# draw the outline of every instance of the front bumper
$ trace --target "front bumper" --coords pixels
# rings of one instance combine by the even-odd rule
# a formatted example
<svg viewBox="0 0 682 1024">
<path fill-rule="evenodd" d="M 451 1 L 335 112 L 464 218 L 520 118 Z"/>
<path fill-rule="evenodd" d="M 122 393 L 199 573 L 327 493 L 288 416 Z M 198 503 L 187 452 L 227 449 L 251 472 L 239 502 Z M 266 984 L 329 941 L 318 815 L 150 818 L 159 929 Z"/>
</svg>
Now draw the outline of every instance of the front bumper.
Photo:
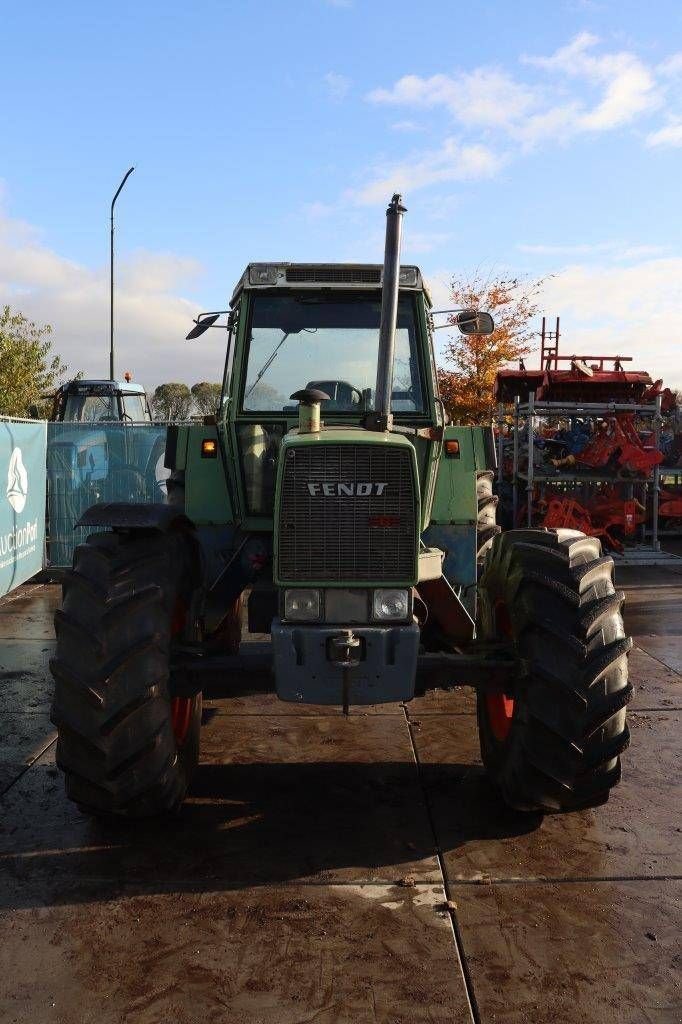
<svg viewBox="0 0 682 1024">
<path fill-rule="evenodd" d="M 272 646 L 277 695 L 283 701 L 340 706 L 343 702 L 343 669 L 328 658 L 329 640 L 343 632 L 343 627 L 311 624 L 289 625 L 277 618 L 272 621 Z M 420 631 L 416 623 L 390 626 L 356 626 L 352 633 L 361 640 L 360 662 L 357 666 L 347 669 L 349 704 L 363 705 L 411 700 L 414 694 Z"/>
</svg>

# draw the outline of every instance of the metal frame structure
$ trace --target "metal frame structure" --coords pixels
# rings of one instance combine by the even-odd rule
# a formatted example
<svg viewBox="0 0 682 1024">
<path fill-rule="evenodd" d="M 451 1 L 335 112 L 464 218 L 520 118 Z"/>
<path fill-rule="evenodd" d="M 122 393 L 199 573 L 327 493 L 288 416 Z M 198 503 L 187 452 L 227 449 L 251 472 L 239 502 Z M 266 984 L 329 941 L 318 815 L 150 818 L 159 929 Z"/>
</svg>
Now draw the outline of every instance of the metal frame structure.
<svg viewBox="0 0 682 1024">
<path fill-rule="evenodd" d="M 670 556 L 662 552 L 658 532 L 658 518 L 661 466 L 655 465 L 652 477 L 635 477 L 623 481 L 610 474 L 599 474 L 576 471 L 569 474 L 554 474 L 536 473 L 533 462 L 535 419 L 562 416 L 569 418 L 610 416 L 620 413 L 631 413 L 652 418 L 655 446 L 659 448 L 662 421 L 660 394 L 652 404 L 612 403 L 580 403 L 536 401 L 532 392 L 527 403 L 521 403 L 518 396 L 514 403 L 513 472 L 512 491 L 513 522 L 517 523 L 519 510 L 519 488 L 523 484 L 527 497 L 526 521 L 528 528 L 532 526 L 532 493 L 536 483 L 619 483 L 641 488 L 642 504 L 646 506 L 649 486 L 652 494 L 652 527 L 650 545 L 640 543 L 622 555 L 613 554 L 618 564 L 643 564 L 645 560 L 668 560 Z M 528 425 L 528 465 L 525 474 L 519 468 L 520 447 L 519 443 L 522 421 Z M 499 430 L 498 481 L 502 481 L 503 436 Z M 501 403 L 498 408 L 498 425 L 504 421 L 504 408 Z M 643 529 L 641 539 L 646 535 Z"/>
<path fill-rule="evenodd" d="M 675 482 L 673 486 L 677 486 L 682 480 L 682 466 L 672 467 L 663 465 L 659 467 L 659 481 L 665 478 L 673 477 Z M 656 523 L 657 537 L 672 538 L 678 538 L 682 535 L 680 529 L 660 529 L 659 524 L 657 519 Z M 648 536 L 652 535 L 653 530 L 647 527 L 646 534 Z M 659 486 L 659 499 L 660 497 L 660 484 Z"/>
</svg>

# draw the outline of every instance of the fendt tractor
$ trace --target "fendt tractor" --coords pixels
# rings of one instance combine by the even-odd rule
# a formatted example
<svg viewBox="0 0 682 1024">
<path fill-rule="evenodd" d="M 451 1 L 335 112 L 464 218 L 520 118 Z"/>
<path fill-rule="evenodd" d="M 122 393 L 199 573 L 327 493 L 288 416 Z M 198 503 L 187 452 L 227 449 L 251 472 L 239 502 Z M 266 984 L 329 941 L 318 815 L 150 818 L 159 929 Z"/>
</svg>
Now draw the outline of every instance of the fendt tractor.
<svg viewBox="0 0 682 1024">
<path fill-rule="evenodd" d="M 491 428 L 452 426 L 437 392 L 431 301 L 418 267 L 399 265 L 404 208 L 397 194 L 388 206 L 384 265 L 249 264 L 235 289 L 227 315 L 227 347 L 222 398 L 215 417 L 168 428 L 165 459 L 171 475 L 165 504 L 97 504 L 77 524 L 97 530 L 77 549 L 56 620 L 55 695 L 52 716 L 59 732 L 57 756 L 69 797 L 90 814 L 142 817 L 172 810 L 181 804 L 198 761 L 203 686 L 219 673 L 224 691 L 235 671 L 245 605 L 250 633 L 270 633 L 274 686 L 281 701 L 352 708 L 386 702 L 406 702 L 427 689 L 475 686 L 481 749 L 485 768 L 510 806 L 529 811 L 563 811 L 602 803 L 621 776 L 620 756 L 627 745 L 626 706 L 630 698 L 621 594 L 614 591 L 612 558 L 602 556 L 599 540 L 571 530 L 498 530 L 492 485 L 495 454 Z M 490 334 L 494 323 L 485 311 L 446 311 L 463 334 Z M 221 312 L 199 315 L 188 338 L 218 324 Z"/>
</svg>

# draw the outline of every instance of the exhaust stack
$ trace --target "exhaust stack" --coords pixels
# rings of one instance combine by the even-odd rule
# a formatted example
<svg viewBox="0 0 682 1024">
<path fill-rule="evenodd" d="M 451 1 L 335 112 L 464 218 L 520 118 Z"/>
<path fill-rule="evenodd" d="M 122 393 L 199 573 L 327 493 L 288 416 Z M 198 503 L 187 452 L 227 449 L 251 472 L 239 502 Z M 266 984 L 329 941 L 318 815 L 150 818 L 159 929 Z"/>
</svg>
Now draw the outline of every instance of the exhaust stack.
<svg viewBox="0 0 682 1024">
<path fill-rule="evenodd" d="M 393 369 L 399 288 L 400 260 L 402 233 L 402 220 L 406 209 L 402 204 L 402 197 L 398 193 L 394 194 L 386 212 L 387 216 L 384 260 L 382 282 L 382 300 L 374 417 L 369 417 L 368 425 L 377 430 L 389 430 L 392 424 L 391 403 Z"/>
<path fill-rule="evenodd" d="M 299 433 L 318 433 L 321 428 L 320 410 L 322 401 L 328 400 L 330 396 L 322 390 L 314 388 L 305 388 L 290 395 L 291 399 L 299 402 Z"/>
</svg>

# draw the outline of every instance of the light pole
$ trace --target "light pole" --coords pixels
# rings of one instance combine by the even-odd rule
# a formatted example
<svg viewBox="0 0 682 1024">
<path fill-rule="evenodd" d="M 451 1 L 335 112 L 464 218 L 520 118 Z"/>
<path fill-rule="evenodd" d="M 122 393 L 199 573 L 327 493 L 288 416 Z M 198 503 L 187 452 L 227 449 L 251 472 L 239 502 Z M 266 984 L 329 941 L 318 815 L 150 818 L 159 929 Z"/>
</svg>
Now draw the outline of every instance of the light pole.
<svg viewBox="0 0 682 1024">
<path fill-rule="evenodd" d="M 117 199 L 131 173 L 135 170 L 132 166 L 126 173 L 121 182 L 111 202 L 110 229 L 110 378 L 113 382 L 115 378 L 114 373 L 114 207 Z"/>
</svg>

